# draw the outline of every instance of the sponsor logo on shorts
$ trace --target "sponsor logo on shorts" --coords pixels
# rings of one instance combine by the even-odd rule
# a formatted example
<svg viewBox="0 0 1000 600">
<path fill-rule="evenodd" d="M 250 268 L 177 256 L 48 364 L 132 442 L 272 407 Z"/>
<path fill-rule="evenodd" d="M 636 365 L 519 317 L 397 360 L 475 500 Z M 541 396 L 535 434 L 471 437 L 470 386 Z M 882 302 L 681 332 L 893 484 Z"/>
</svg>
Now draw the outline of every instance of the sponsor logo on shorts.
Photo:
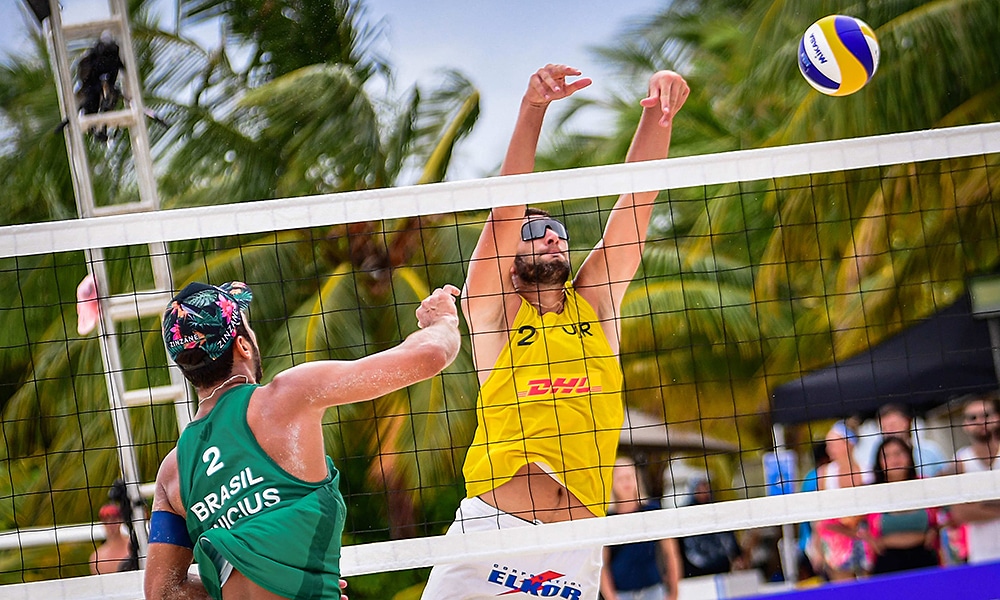
<svg viewBox="0 0 1000 600">
<path fill-rule="evenodd" d="M 532 379 L 527 382 L 528 388 L 518 392 L 518 398 L 552 395 L 565 395 L 594 393 L 602 391 L 602 386 L 588 385 L 588 376 L 571 376 L 569 377 L 559 377 L 555 379 Z"/>
<path fill-rule="evenodd" d="M 537 574 L 533 574 L 504 566 L 494 565 L 494 569 L 490 573 L 487 579 L 489 583 L 501 586 L 507 590 L 499 592 L 496 596 L 504 596 L 514 594 L 525 594 L 538 597 L 547 597 L 580 600 L 582 592 L 581 587 L 573 583 L 562 580 L 563 574 L 555 571 L 548 570 Z"/>
</svg>

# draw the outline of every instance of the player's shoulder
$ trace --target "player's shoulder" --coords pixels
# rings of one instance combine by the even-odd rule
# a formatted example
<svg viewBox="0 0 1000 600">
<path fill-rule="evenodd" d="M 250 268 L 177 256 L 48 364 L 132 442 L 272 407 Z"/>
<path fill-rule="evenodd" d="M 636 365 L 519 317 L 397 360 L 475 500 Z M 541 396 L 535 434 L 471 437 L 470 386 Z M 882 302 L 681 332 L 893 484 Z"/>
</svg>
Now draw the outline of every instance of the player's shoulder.
<svg viewBox="0 0 1000 600">
<path fill-rule="evenodd" d="M 247 419 L 268 419 L 281 418 L 290 410 L 295 410 L 313 404 L 315 399 L 334 393 L 341 388 L 338 384 L 357 373 L 357 361 L 324 360 L 304 362 L 278 373 L 266 384 L 258 386 L 253 392 L 247 410 Z"/>
<path fill-rule="evenodd" d="M 153 510 L 169 510 L 176 513 L 181 514 L 182 510 L 180 506 L 180 487 L 179 470 L 176 446 L 167 455 L 161 463 L 156 478 L 153 506 Z"/>
<path fill-rule="evenodd" d="M 161 463 L 157 475 L 156 479 L 157 487 L 166 482 L 178 480 L 179 472 L 176 445 L 165 457 Z"/>
<path fill-rule="evenodd" d="M 463 293 L 461 300 L 461 308 L 472 335 L 495 334 L 505 336 L 508 330 L 513 323 L 523 303 L 522 298 L 516 291 L 504 291 L 492 295 L 475 298 Z"/>
<path fill-rule="evenodd" d="M 588 278 L 586 273 L 581 271 L 568 289 L 570 293 L 575 294 L 578 299 L 584 301 L 594 312 L 598 319 L 602 321 L 615 318 L 618 312 L 610 286 L 606 283 L 595 282 Z"/>
<path fill-rule="evenodd" d="M 177 469 L 177 454 L 178 450 L 176 446 L 170 450 L 164 458 L 161 464 L 161 470 L 165 468 L 171 468 L 176 471 Z"/>
</svg>

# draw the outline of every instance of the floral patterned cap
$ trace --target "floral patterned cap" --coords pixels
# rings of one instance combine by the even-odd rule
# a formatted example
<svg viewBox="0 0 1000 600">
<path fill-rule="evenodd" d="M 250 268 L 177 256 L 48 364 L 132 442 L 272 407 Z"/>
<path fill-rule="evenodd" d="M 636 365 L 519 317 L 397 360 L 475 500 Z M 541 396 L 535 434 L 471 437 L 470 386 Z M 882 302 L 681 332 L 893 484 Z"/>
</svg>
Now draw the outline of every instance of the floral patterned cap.
<svg viewBox="0 0 1000 600">
<path fill-rule="evenodd" d="M 172 299 L 163 316 L 163 336 L 170 358 L 176 361 L 177 356 L 185 350 L 199 348 L 207 354 L 206 359 L 196 365 L 185 365 L 186 370 L 196 369 L 214 362 L 228 349 L 235 338 L 238 325 L 243 322 L 243 313 L 249 306 L 252 299 L 252 292 L 246 284 L 241 282 L 231 282 L 216 286 L 196 282 L 188 285 Z"/>
</svg>

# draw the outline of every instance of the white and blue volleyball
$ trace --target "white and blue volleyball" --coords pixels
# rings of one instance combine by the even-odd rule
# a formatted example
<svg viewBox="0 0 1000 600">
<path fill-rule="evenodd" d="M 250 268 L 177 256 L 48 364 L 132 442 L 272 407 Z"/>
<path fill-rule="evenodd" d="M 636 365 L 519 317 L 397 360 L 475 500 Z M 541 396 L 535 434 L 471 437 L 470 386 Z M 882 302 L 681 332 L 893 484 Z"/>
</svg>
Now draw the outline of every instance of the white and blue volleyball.
<svg viewBox="0 0 1000 600">
<path fill-rule="evenodd" d="M 877 39 L 871 27 L 859 19 L 841 15 L 832 15 L 820 19 L 808 28 L 802 38 L 799 50 L 799 68 L 808 83 L 817 90 L 830 96 L 845 96 L 860 90 L 872 77 L 877 69 L 880 53 Z"/>
</svg>

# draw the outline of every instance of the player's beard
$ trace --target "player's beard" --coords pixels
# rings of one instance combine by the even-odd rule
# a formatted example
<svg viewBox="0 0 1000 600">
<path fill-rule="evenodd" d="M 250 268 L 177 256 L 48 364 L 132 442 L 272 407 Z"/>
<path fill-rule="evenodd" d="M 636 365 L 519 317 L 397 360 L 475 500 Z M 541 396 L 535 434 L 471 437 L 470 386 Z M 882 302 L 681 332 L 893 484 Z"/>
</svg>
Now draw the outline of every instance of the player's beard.
<svg viewBox="0 0 1000 600">
<path fill-rule="evenodd" d="M 530 256 L 516 255 L 514 262 L 515 274 L 521 282 L 532 285 L 564 285 L 569 278 L 570 270 L 569 263 L 562 257 L 558 260 L 551 260 L 547 261 L 535 260 Z"/>
</svg>

